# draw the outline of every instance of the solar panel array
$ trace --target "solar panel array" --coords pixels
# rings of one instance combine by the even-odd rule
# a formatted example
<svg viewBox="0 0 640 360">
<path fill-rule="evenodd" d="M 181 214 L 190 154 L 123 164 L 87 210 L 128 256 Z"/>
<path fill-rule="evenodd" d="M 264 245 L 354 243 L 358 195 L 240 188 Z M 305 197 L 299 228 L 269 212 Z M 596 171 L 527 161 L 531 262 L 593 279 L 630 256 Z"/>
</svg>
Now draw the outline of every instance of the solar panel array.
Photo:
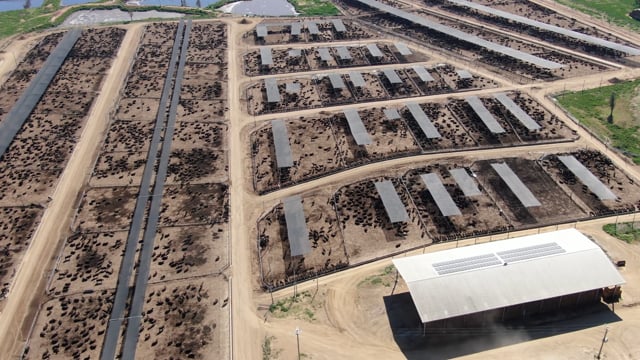
<svg viewBox="0 0 640 360">
<path fill-rule="evenodd" d="M 566 253 L 566 250 L 555 242 L 548 243 L 524 247 L 511 250 L 503 251 L 497 253 L 504 263 L 511 263 L 511 262 L 527 260 L 557 254 Z"/>
<path fill-rule="evenodd" d="M 463 69 L 457 69 L 456 72 L 460 79 L 466 80 L 467 79 L 473 79 L 473 75 L 468 71 Z"/>
<path fill-rule="evenodd" d="M 414 65 L 412 68 L 423 82 L 428 82 L 436 80 L 432 77 L 432 76 L 426 69 L 424 66 L 420 65 Z"/>
<path fill-rule="evenodd" d="M 512 113 L 527 129 L 532 131 L 537 130 L 541 128 L 539 124 L 534 120 L 525 112 L 514 102 L 504 93 L 496 93 L 494 96 L 502 105 L 506 107 L 508 111 Z"/>
<path fill-rule="evenodd" d="M 284 199 L 283 203 L 285 218 L 287 229 L 287 236 L 292 257 L 306 254 L 311 252 L 311 246 L 309 240 L 309 233 L 307 228 L 303 205 L 300 196 L 296 195 Z"/>
<path fill-rule="evenodd" d="M 371 56 L 376 57 L 383 57 L 383 54 L 376 44 L 367 44 L 366 46 Z"/>
<path fill-rule="evenodd" d="M 431 264 L 438 275 L 443 275 L 465 271 L 470 270 L 474 270 L 497 265 L 502 265 L 502 263 L 494 253 L 485 254 L 452 260 L 450 260 Z"/>
<path fill-rule="evenodd" d="M 76 28 L 67 32 L 49 56 L 29 85 L 18 99 L 9 112 L 5 120 L 0 125 L 0 158 L 3 156 L 13 140 L 18 133 L 49 86 L 49 85 L 67 57 L 69 53 L 81 35 L 82 31 Z"/>
<path fill-rule="evenodd" d="M 516 22 L 536 27 L 540 29 L 560 34 L 589 43 L 594 44 L 616 50 L 633 56 L 640 55 L 640 50 L 635 48 L 616 43 L 579 32 L 538 21 L 486 6 L 463 0 L 449 0 L 450 2 L 475 9 L 481 11 Z"/>
<path fill-rule="evenodd" d="M 383 203 L 386 212 L 391 223 L 402 222 L 407 221 L 409 218 L 404 205 L 397 193 L 393 184 L 390 180 L 385 180 L 387 181 L 376 182 L 375 185 L 377 191 Z"/>
<path fill-rule="evenodd" d="M 292 154 L 289 141 L 289 137 L 285 122 L 280 119 L 276 120 L 272 120 L 271 123 L 274 144 L 275 150 L 277 167 L 280 168 L 292 167 L 293 163 Z"/>
<path fill-rule="evenodd" d="M 558 158 L 569 170 L 601 200 L 614 200 L 618 197 L 604 184 L 587 168 L 572 155 L 568 156 L 558 156 Z"/>
<path fill-rule="evenodd" d="M 407 103 L 406 105 L 415 120 L 418 124 L 425 136 L 430 139 L 436 138 L 440 138 L 442 136 L 437 129 L 432 123 L 421 107 L 416 103 Z"/>
<path fill-rule="evenodd" d="M 320 32 L 318 28 L 316 23 L 312 21 L 307 21 L 306 24 L 309 34 L 314 35 L 318 35 Z"/>
<path fill-rule="evenodd" d="M 331 21 L 334 27 L 335 31 L 340 33 L 345 32 L 346 32 L 346 28 L 342 20 L 340 19 L 332 19 Z"/>
<path fill-rule="evenodd" d="M 273 65 L 272 50 L 270 47 L 260 47 L 260 51 L 261 63 L 264 66 L 269 65 Z"/>
<path fill-rule="evenodd" d="M 349 77 L 351 81 L 355 87 L 365 87 L 366 83 L 360 72 L 356 71 L 350 71 L 349 73 Z"/>
<path fill-rule="evenodd" d="M 488 110 L 477 96 L 468 96 L 470 97 L 465 97 L 465 101 L 471 106 L 474 111 L 489 130 L 492 133 L 496 134 L 500 134 L 505 132 L 504 128 L 501 126 L 495 118 Z"/>
<path fill-rule="evenodd" d="M 388 81 L 392 84 L 401 84 L 403 83 L 401 79 L 398 75 L 395 70 L 387 68 L 385 68 L 384 70 L 383 68 L 383 72 Z"/>
<path fill-rule="evenodd" d="M 394 45 L 400 54 L 404 56 L 407 56 L 412 54 L 412 52 L 406 44 L 401 42 L 396 42 Z"/>
<path fill-rule="evenodd" d="M 291 30 L 290 34 L 294 36 L 299 36 L 301 35 L 302 25 L 300 22 L 293 22 L 291 25 Z"/>
<path fill-rule="evenodd" d="M 357 145 L 368 145 L 372 143 L 371 138 L 365 127 L 357 110 L 353 109 L 345 109 L 344 112 L 346 118 L 352 135 Z"/>
<path fill-rule="evenodd" d="M 268 35 L 268 31 L 267 26 L 263 24 L 260 24 L 256 26 L 256 31 L 257 35 L 259 38 L 263 38 Z"/>
<path fill-rule="evenodd" d="M 446 217 L 451 216 L 462 215 L 459 209 L 442 183 L 438 175 L 434 173 L 420 175 L 422 180 L 438 207 L 442 215 Z"/>
<path fill-rule="evenodd" d="M 393 120 L 400 119 L 401 117 L 397 109 L 393 108 L 387 108 L 383 110 L 385 117 L 389 120 Z"/>
<path fill-rule="evenodd" d="M 475 181 L 473 177 L 472 178 L 464 168 L 460 168 L 448 170 L 465 196 L 470 197 L 480 195 L 482 194 Z"/>
<path fill-rule="evenodd" d="M 554 69 L 563 67 L 563 65 L 543 58 L 488 41 L 476 36 L 429 20 L 425 18 L 393 7 L 374 0 L 356 0 L 373 8 L 383 11 L 400 18 L 430 29 L 447 35 L 457 39 L 463 41 L 482 47 L 494 52 L 498 53 L 526 62 L 530 63 L 543 68 Z"/>
<path fill-rule="evenodd" d="M 264 80 L 267 96 L 267 102 L 270 103 L 277 103 L 281 100 L 277 82 L 278 81 L 274 78 L 268 78 Z"/>
<path fill-rule="evenodd" d="M 491 165 L 493 168 L 507 185 L 515 196 L 519 199 L 523 206 L 528 207 L 540 206 L 541 204 L 526 186 L 510 168 L 506 163 L 495 163 Z"/>
<path fill-rule="evenodd" d="M 335 48 L 341 60 L 348 60 L 352 59 L 350 52 L 346 46 L 340 46 Z"/>
<path fill-rule="evenodd" d="M 340 74 L 336 73 L 329 73 L 328 76 L 332 85 L 333 89 L 342 89 L 346 87 L 345 83 L 344 83 Z"/>
<path fill-rule="evenodd" d="M 489 267 L 507 264 L 509 263 L 534 259 L 547 256 L 565 253 L 567 251 L 555 242 L 548 243 L 531 246 L 528 246 L 494 253 L 490 253 L 434 263 L 431 265 L 439 276 L 471 270 L 476 270 Z"/>
<path fill-rule="evenodd" d="M 324 61 L 329 61 L 333 60 L 333 58 L 330 53 L 328 48 L 324 47 L 322 47 L 317 49 L 319 55 L 321 60 Z"/>
</svg>

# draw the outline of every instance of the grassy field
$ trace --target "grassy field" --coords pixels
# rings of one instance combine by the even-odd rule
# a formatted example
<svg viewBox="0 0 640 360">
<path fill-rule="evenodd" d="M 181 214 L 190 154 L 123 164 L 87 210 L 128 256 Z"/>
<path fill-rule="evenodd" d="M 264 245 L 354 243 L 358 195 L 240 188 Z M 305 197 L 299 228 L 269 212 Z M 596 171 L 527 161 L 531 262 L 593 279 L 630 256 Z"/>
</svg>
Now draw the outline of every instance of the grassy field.
<svg viewBox="0 0 640 360">
<path fill-rule="evenodd" d="M 564 94 L 557 97 L 558 102 L 583 124 L 589 128 L 602 139 L 611 143 L 611 145 L 620 150 L 633 160 L 635 164 L 640 164 L 640 110 L 639 106 L 640 96 L 640 80 L 636 80 L 584 91 L 580 91 Z M 613 123 L 609 123 L 607 119 L 610 113 L 610 99 L 612 92 L 615 92 L 615 105 L 613 113 Z"/>
<path fill-rule="evenodd" d="M 640 239 L 640 226 L 639 228 L 636 222 L 635 226 L 632 222 L 626 222 L 628 223 L 608 224 L 604 225 L 603 228 L 604 231 L 613 236 L 630 244 Z"/>
<path fill-rule="evenodd" d="M 51 26 L 51 19 L 56 11 L 60 8 L 60 0 L 45 0 L 42 6 L 38 8 L 10 11 L 4 12 L 0 12 L 0 38 L 7 37 L 19 33 L 23 33 L 46 28 Z"/>
<path fill-rule="evenodd" d="M 635 8 L 640 6 L 636 6 L 636 0 L 556 0 L 557 2 L 583 12 L 596 18 L 600 18 L 614 24 L 636 30 L 640 29 L 640 22 L 628 16 L 629 12 Z"/>
<path fill-rule="evenodd" d="M 305 16 L 331 16 L 340 14 L 339 10 L 328 0 L 287 0 L 295 7 L 296 11 Z"/>
</svg>

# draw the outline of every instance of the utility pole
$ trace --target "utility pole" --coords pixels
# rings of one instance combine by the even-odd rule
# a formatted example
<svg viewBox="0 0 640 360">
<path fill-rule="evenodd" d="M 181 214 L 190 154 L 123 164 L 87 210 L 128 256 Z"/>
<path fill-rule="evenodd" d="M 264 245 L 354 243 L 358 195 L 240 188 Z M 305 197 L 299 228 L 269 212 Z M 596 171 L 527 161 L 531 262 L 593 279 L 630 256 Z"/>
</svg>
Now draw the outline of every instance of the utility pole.
<svg viewBox="0 0 640 360">
<path fill-rule="evenodd" d="M 601 344 L 599 351 L 596 358 L 599 360 L 601 357 L 602 351 L 605 343 L 608 342 L 607 334 L 608 334 L 609 327 L 607 327 L 606 326 L 605 331 Z"/>
<path fill-rule="evenodd" d="M 297 346 L 298 360 L 302 359 L 301 358 L 300 347 L 299 335 L 301 334 L 302 330 L 298 327 L 296 327 L 295 331 L 297 342 Z"/>
</svg>

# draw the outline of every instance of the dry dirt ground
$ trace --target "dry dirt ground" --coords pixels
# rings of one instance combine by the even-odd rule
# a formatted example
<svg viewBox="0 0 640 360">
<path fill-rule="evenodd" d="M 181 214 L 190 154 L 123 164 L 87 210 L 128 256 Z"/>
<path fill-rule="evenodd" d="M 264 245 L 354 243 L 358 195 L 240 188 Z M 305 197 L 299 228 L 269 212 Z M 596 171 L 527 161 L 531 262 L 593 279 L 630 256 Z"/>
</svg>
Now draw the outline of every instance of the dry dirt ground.
<svg viewBox="0 0 640 360">
<path fill-rule="evenodd" d="M 274 115 L 249 116 L 244 110 L 248 107 L 241 91 L 254 80 L 244 75 L 241 61 L 229 61 L 228 72 L 228 146 L 231 248 L 230 290 L 232 347 L 228 353 L 235 359 L 260 359 L 266 339 L 270 339 L 272 353 L 278 353 L 278 359 L 296 358 L 296 327 L 301 327 L 300 346 L 307 358 L 318 359 L 424 358 L 425 352 L 403 351 L 393 337 L 383 300 L 386 295 L 406 293 L 406 287 L 391 274 L 385 274 L 390 258 L 321 278 L 318 282 L 310 281 L 272 294 L 275 301 L 284 304 L 294 291 L 300 294 L 302 304 L 285 316 L 267 311 L 273 299 L 259 289 L 254 225 L 258 217 L 272 209 L 283 197 L 318 188 L 336 189 L 339 184 L 373 175 L 392 166 L 408 166 L 417 161 L 437 160 L 441 155 L 435 154 L 383 161 L 344 171 L 261 196 L 253 191 L 251 162 L 248 140 L 258 121 L 274 119 Z M 142 30 L 142 24 L 127 25 L 128 31 L 112 67 L 108 72 L 85 129 L 59 181 L 15 278 L 11 293 L 0 316 L 0 354 L 18 354 L 21 350 L 46 280 L 58 249 L 51 242 L 65 237 L 76 200 L 86 183 L 108 124 L 108 114 L 121 87 Z M 514 343 L 506 346 L 495 345 L 488 340 L 500 340 L 490 334 L 463 350 L 455 347 L 440 349 L 442 357 L 461 356 L 482 359 L 528 357 L 570 359 L 592 358 L 599 347 L 605 325 L 559 323 L 566 332 L 558 335 L 549 329 L 541 329 L 533 338 L 521 332 L 506 339 Z M 640 313 L 634 305 L 640 301 L 640 289 L 635 286 L 640 275 L 640 250 L 637 245 L 627 245 L 605 235 L 597 229 L 613 218 L 579 223 L 577 228 L 593 236 L 614 259 L 626 259 L 628 266 L 621 271 L 627 281 L 622 304 L 616 308 L 616 315 L 624 321 L 610 323 L 609 343 L 605 346 L 605 356 L 612 359 L 633 359 L 640 351 L 636 340 L 640 326 Z M 492 72 L 479 67 L 472 69 L 485 78 L 494 80 L 503 91 L 522 91 L 550 110 L 581 136 L 573 146 L 585 146 L 604 153 L 636 179 L 640 178 L 638 168 L 630 166 L 566 117 L 546 95 L 559 91 L 596 87 L 611 78 L 628 79 L 640 76 L 639 69 L 621 67 L 610 71 L 547 83 L 522 85 L 501 78 Z M 241 59 L 242 54 L 255 48 L 241 38 L 261 19 L 249 19 L 245 25 L 238 19 L 224 19 L 229 26 L 228 59 Z M 472 65 L 428 51 L 429 58 L 450 63 L 461 68 L 468 68 Z M 566 145 L 546 144 L 534 146 L 537 152 L 566 150 Z M 286 113 L 287 118 L 318 115 L 317 108 Z M 450 242 L 427 248 L 430 252 L 471 243 L 472 239 L 459 244 Z M 505 149 L 477 150 L 484 157 L 504 156 Z M 418 102 L 445 100 L 451 94 L 415 97 Z M 5 51 L 0 64 L 0 76 L 12 68 Z M 337 111 L 346 108 L 359 108 L 358 104 L 328 107 L 325 111 Z M 151 285 L 148 291 L 159 297 L 166 290 Z M 480 96 L 496 90 L 480 89 L 467 94 Z M 400 105 L 405 99 L 385 101 L 385 105 Z M 638 35 L 625 33 L 625 37 L 637 43 Z M 22 47 L 10 44 L 17 54 Z M 96 311 L 102 307 L 94 305 L 87 308 Z M 485 238 L 477 241 L 496 240 L 496 237 Z M 526 153 L 527 148 L 512 151 Z"/>
</svg>

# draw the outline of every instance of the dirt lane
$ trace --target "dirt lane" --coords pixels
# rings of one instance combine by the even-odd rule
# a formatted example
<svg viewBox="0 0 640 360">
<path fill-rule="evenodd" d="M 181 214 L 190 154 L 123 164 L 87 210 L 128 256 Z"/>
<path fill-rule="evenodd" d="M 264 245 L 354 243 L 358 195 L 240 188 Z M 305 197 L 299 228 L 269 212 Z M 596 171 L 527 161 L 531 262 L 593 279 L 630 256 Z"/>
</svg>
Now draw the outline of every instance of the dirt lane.
<svg viewBox="0 0 640 360">
<path fill-rule="evenodd" d="M 101 140 L 109 121 L 109 112 L 114 104 L 128 71 L 129 63 L 135 51 L 142 29 L 142 23 L 130 26 L 122 42 L 116 58 L 104 81 L 101 91 L 88 115 L 87 123 L 52 196 L 51 200 L 33 237 L 15 278 L 3 312 L 0 316 L 0 354 L 15 354 L 20 352 L 28 334 L 22 334 L 23 322 L 35 315 L 29 312 L 36 310 L 42 293 L 44 282 L 50 270 L 61 240 L 66 235 L 76 200 L 88 177 L 93 159 L 101 144 Z"/>
</svg>

